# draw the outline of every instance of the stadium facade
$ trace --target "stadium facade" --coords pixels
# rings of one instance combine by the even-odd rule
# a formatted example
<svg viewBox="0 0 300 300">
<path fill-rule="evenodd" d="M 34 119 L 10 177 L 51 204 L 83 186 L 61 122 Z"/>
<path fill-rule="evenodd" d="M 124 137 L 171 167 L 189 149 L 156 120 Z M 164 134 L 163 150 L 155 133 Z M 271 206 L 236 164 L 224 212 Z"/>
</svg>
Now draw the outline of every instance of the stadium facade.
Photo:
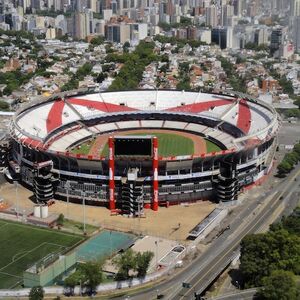
<svg viewBox="0 0 300 300">
<path fill-rule="evenodd" d="M 258 182 L 268 173 L 272 165 L 277 145 L 277 134 L 280 124 L 278 115 L 272 106 L 246 95 L 230 91 L 220 94 L 159 90 L 139 90 L 131 91 L 92 93 L 85 91 L 72 92 L 56 95 L 40 101 L 29 103 L 16 112 L 10 129 L 11 147 L 8 157 L 9 175 L 33 189 L 37 201 L 44 202 L 54 198 L 70 199 L 74 201 L 82 201 L 83 197 L 89 204 L 106 205 L 112 210 L 119 209 L 128 214 L 134 214 L 143 207 L 152 207 L 155 211 L 160 206 L 204 199 L 227 202 L 236 200 L 240 191 L 245 187 Z M 150 140 L 134 137 L 126 141 L 115 138 L 120 132 L 134 129 L 175 130 L 200 136 L 218 145 L 221 151 L 209 153 L 197 153 L 193 155 L 166 157 L 158 157 L 156 137 L 149 136 Z M 73 154 L 70 149 L 103 134 L 109 135 L 109 156 Z M 129 153 L 122 153 L 122 142 L 131 143 L 129 149 L 144 149 Z"/>
</svg>

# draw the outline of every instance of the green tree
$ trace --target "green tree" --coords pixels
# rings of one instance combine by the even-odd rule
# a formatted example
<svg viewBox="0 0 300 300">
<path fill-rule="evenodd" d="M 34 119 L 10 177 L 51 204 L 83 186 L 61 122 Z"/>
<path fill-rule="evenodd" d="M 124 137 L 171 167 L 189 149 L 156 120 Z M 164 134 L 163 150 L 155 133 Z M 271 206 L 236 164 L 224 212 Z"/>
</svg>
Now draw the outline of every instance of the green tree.
<svg viewBox="0 0 300 300">
<path fill-rule="evenodd" d="M 97 36 L 95 37 L 91 40 L 91 44 L 95 46 L 96 46 L 100 45 L 104 43 L 105 39 L 103 36 Z"/>
<path fill-rule="evenodd" d="M 101 269 L 102 265 L 100 263 L 94 262 L 88 262 L 80 265 L 79 271 L 82 276 L 82 283 L 92 291 L 95 291 L 96 287 L 103 281 L 103 275 Z"/>
<path fill-rule="evenodd" d="M 181 16 L 180 19 L 180 24 L 185 25 L 183 26 L 192 25 L 192 21 L 191 18 L 183 16 Z"/>
<path fill-rule="evenodd" d="M 130 44 L 127 40 L 123 45 L 123 49 L 124 53 L 128 53 L 129 52 Z"/>
<path fill-rule="evenodd" d="M 293 166 L 294 165 L 298 162 L 299 158 L 297 153 L 295 152 L 289 152 L 291 153 L 287 153 L 284 158 L 284 160 L 285 160 Z"/>
<path fill-rule="evenodd" d="M 241 260 L 240 269 L 246 284 L 246 287 L 258 286 L 262 286 L 262 278 L 270 275 L 273 270 L 280 269 L 293 272 L 297 275 L 300 271 L 300 238 L 294 235 L 289 234 L 289 232 L 283 229 L 280 229 L 275 231 L 271 231 L 265 234 L 249 235 L 244 238 L 241 243 Z"/>
<path fill-rule="evenodd" d="M 294 145 L 293 151 L 294 151 L 300 155 L 300 143 L 298 143 Z"/>
<path fill-rule="evenodd" d="M 63 213 L 59 214 L 58 218 L 56 222 L 57 222 L 57 225 L 62 226 L 63 226 L 65 219 L 63 214 L 61 214 Z"/>
<path fill-rule="evenodd" d="M 0 110 L 3 111 L 9 111 L 10 109 L 9 110 L 10 107 L 8 103 L 4 101 L 0 100 Z"/>
<path fill-rule="evenodd" d="M 70 288 L 74 289 L 73 288 L 80 283 L 81 277 L 81 276 L 80 272 L 76 271 L 75 272 L 68 276 L 64 281 L 64 286 Z"/>
<path fill-rule="evenodd" d="M 298 206 L 291 215 L 286 217 L 284 216 L 283 216 L 280 222 L 272 225 L 271 226 L 270 230 L 275 231 L 280 229 L 284 229 L 286 230 L 291 234 L 292 234 L 296 235 L 300 237 L 300 209 Z"/>
<path fill-rule="evenodd" d="M 44 297 L 44 291 L 42 287 L 40 286 L 34 286 L 36 287 L 32 287 L 29 294 L 29 300 L 42 300 Z"/>
<path fill-rule="evenodd" d="M 160 27 L 165 31 L 167 31 L 171 30 L 172 26 L 169 24 L 165 22 L 159 22 L 158 25 Z"/>
<path fill-rule="evenodd" d="M 132 249 L 128 249 L 128 250 L 124 252 L 124 253 L 117 257 L 113 260 L 113 264 L 118 268 L 117 279 L 122 280 L 127 279 L 130 277 L 129 272 L 136 269 L 136 259 L 134 253 Z"/>
<path fill-rule="evenodd" d="M 288 173 L 292 170 L 293 167 L 288 161 L 284 160 L 279 164 L 278 163 L 277 170 L 279 175 L 284 175 Z"/>
<path fill-rule="evenodd" d="M 136 256 L 136 264 L 135 269 L 137 272 L 137 276 L 140 277 L 144 277 L 146 274 L 150 263 L 154 255 L 154 253 L 149 251 L 147 251 L 143 253 L 137 253 Z"/>
<path fill-rule="evenodd" d="M 293 273 L 288 271 L 276 270 L 271 273 L 271 275 L 262 279 L 263 286 L 258 290 L 257 295 L 259 299 L 268 300 L 297 300 L 299 295 Z"/>
<path fill-rule="evenodd" d="M 300 118 L 300 109 L 298 108 L 294 108 L 290 109 L 284 110 L 284 112 L 283 112 L 285 116 L 289 118 L 292 117 L 296 118 Z"/>
<path fill-rule="evenodd" d="M 284 76 L 279 79 L 279 83 L 283 90 L 283 92 L 289 95 L 293 95 L 294 92 L 292 82 L 289 80 Z"/>
<path fill-rule="evenodd" d="M 157 56 L 153 52 L 154 46 L 153 42 L 149 43 L 144 41 L 140 41 L 139 45 L 138 45 L 133 53 L 125 53 L 121 56 L 117 55 L 113 57 L 111 55 L 111 59 L 120 60 L 120 59 L 124 60 L 124 64 L 120 71 L 115 78 L 115 79 L 109 88 L 110 92 L 111 91 L 126 89 L 135 89 L 138 87 L 139 83 L 142 78 L 143 72 L 146 66 L 151 62 L 157 60 Z"/>
</svg>

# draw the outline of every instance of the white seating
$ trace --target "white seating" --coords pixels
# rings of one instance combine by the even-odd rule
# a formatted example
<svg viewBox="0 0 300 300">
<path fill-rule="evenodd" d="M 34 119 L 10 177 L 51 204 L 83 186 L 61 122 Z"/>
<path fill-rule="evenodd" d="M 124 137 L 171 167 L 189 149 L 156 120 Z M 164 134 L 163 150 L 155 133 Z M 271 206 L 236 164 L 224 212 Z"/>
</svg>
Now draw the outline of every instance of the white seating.
<svg viewBox="0 0 300 300">
<path fill-rule="evenodd" d="M 67 134 L 63 136 L 57 140 L 53 142 L 49 148 L 49 150 L 58 151 L 64 151 L 71 145 L 77 141 L 88 137 L 92 135 L 93 134 L 86 129 L 84 128 L 78 130 Z"/>
<path fill-rule="evenodd" d="M 141 126 L 144 128 L 161 128 L 163 124 L 163 121 L 159 120 L 142 120 L 141 122 Z"/>
<path fill-rule="evenodd" d="M 201 133 L 205 131 L 205 130 L 209 127 L 198 124 L 193 123 L 189 123 L 185 129 L 191 131 L 198 133 Z"/>
<path fill-rule="evenodd" d="M 115 123 L 105 123 L 101 124 L 94 126 L 99 132 L 107 132 L 117 130 L 117 127 Z"/>
<path fill-rule="evenodd" d="M 140 128 L 140 124 L 139 121 L 124 121 L 120 122 L 117 122 L 117 124 L 120 129 L 133 128 Z"/>
<path fill-rule="evenodd" d="M 164 128 L 180 129 L 184 129 L 187 124 L 186 122 L 169 121 L 165 121 L 164 126 Z"/>
</svg>

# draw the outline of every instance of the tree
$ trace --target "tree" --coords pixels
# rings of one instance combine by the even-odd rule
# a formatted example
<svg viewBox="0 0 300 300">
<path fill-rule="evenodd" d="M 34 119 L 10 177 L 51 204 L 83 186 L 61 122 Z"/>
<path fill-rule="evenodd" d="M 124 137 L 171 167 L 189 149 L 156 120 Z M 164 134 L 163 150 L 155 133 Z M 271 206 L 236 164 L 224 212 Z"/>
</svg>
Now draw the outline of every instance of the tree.
<svg viewBox="0 0 300 300">
<path fill-rule="evenodd" d="M 32 287 L 29 294 L 29 300 L 42 300 L 44 297 L 44 291 L 42 287 L 40 286 L 34 286 L 36 287 Z"/>
<path fill-rule="evenodd" d="M 295 143 L 293 150 L 294 151 L 300 155 L 300 143 L 296 144 Z"/>
<path fill-rule="evenodd" d="M 61 213 L 58 218 L 57 221 L 56 220 L 58 226 L 63 226 L 65 219 L 63 214 Z"/>
<path fill-rule="evenodd" d="M 277 168 L 279 176 L 280 175 L 284 175 L 290 172 L 292 169 L 293 168 L 291 164 L 288 162 L 284 160 L 279 164 L 278 164 Z"/>
<path fill-rule="evenodd" d="M 298 299 L 299 294 L 297 291 L 297 287 L 295 282 L 294 275 L 292 272 L 280 270 L 274 270 L 269 277 L 264 277 L 262 281 L 263 286 L 258 290 L 257 295 L 259 299 L 270 300 L 294 300 Z"/>
<path fill-rule="evenodd" d="M 91 41 L 91 44 L 95 46 L 97 46 L 103 44 L 105 39 L 104 38 L 103 36 L 96 36 L 98 37 L 94 37 Z"/>
<path fill-rule="evenodd" d="M 93 261 L 82 264 L 80 264 L 76 271 L 64 280 L 64 286 L 69 289 L 72 295 L 75 286 L 80 284 L 84 286 L 89 289 L 90 292 L 94 292 L 99 284 L 103 281 L 103 276 L 101 268 L 102 268 L 102 264 L 98 262 L 91 262 Z"/>
<path fill-rule="evenodd" d="M 81 278 L 81 274 L 77 271 L 75 271 L 75 272 L 68 276 L 64 281 L 64 285 L 69 288 L 73 288 L 72 289 L 77 285 L 79 284 Z"/>
<path fill-rule="evenodd" d="M 299 108 L 294 108 L 290 109 L 284 110 L 284 112 L 283 112 L 285 116 L 289 118 L 292 117 L 296 118 L 300 118 L 300 112 Z"/>
<path fill-rule="evenodd" d="M 298 158 L 299 160 L 298 154 L 293 152 L 289 152 L 291 153 L 287 153 L 284 158 L 284 160 L 288 162 L 289 164 L 293 166 L 294 165 L 298 163 Z"/>
<path fill-rule="evenodd" d="M 129 52 L 130 44 L 127 40 L 123 45 L 123 49 L 124 53 L 128 53 Z"/>
<path fill-rule="evenodd" d="M 289 95 L 292 95 L 294 92 L 292 82 L 285 77 L 287 76 L 284 76 L 279 79 L 279 83 L 283 90 L 283 92 Z"/>
<path fill-rule="evenodd" d="M 180 24 L 185 25 L 183 26 L 192 25 L 192 21 L 191 18 L 183 16 L 181 16 L 180 19 Z"/>
<path fill-rule="evenodd" d="M 102 72 L 98 74 L 96 78 L 97 83 L 102 83 L 107 77 L 108 76 L 107 73 L 104 73 Z"/>
<path fill-rule="evenodd" d="M 102 265 L 100 263 L 94 262 L 88 262 L 80 265 L 79 271 L 82 277 L 82 283 L 92 291 L 95 291 L 96 287 L 103 281 L 103 275 L 101 269 Z"/>
<path fill-rule="evenodd" d="M 118 268 L 117 279 L 122 280 L 127 279 L 130 277 L 129 273 L 130 271 L 135 269 L 136 267 L 136 261 L 134 253 L 132 249 L 129 249 L 122 254 L 114 259 L 113 264 Z"/>
<path fill-rule="evenodd" d="M 147 251 L 143 253 L 137 253 L 136 256 L 136 264 L 135 269 L 137 272 L 137 277 L 143 277 L 146 275 L 150 262 L 154 255 L 154 253 L 149 251 Z"/>
<path fill-rule="evenodd" d="M 171 30 L 172 26 L 171 28 L 171 25 L 165 22 L 159 22 L 158 25 L 160 27 L 165 31 L 167 31 Z"/>
<path fill-rule="evenodd" d="M 249 235 L 244 238 L 241 243 L 241 262 L 240 269 L 247 287 L 260 286 L 262 285 L 262 278 L 270 275 L 273 270 L 280 269 L 293 272 L 296 274 L 300 273 L 300 239 L 298 236 L 292 235 L 286 230 L 279 228 L 278 230 L 272 231 L 265 234 Z"/>
<path fill-rule="evenodd" d="M 3 111 L 9 111 L 9 104 L 7 102 L 0 100 L 0 110 Z"/>
<path fill-rule="evenodd" d="M 300 237 L 300 208 L 298 207 L 297 207 L 290 216 L 283 216 L 280 222 L 271 225 L 270 230 L 275 231 L 280 229 L 284 229 L 288 231 L 291 234 L 296 235 Z"/>
<path fill-rule="evenodd" d="M 125 89 L 133 89 L 137 88 L 142 78 L 145 67 L 151 62 L 157 60 L 157 56 L 153 52 L 154 46 L 153 42 L 148 43 L 144 41 L 140 41 L 139 45 L 138 45 L 133 53 L 124 53 L 122 56 L 118 55 L 114 56 L 114 59 L 120 59 L 124 60 L 124 64 L 120 71 L 115 78 L 115 79 L 109 88 L 110 91 L 113 91 Z"/>
</svg>

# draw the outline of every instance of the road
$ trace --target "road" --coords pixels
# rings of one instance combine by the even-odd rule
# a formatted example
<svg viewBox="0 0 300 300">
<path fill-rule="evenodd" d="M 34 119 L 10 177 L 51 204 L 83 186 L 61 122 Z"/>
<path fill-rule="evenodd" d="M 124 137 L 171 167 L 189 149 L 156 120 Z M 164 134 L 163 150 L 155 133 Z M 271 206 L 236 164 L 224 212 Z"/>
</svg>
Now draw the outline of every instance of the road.
<svg viewBox="0 0 300 300">
<path fill-rule="evenodd" d="M 241 240 L 244 236 L 250 233 L 254 233 L 264 226 L 267 221 L 271 218 L 274 212 L 282 203 L 281 195 L 299 193 L 299 183 L 295 184 L 294 178 L 298 177 L 300 173 L 300 168 L 298 167 L 284 180 L 275 188 L 266 194 L 261 195 L 256 201 L 246 202 L 243 209 L 232 223 L 230 230 L 225 231 L 221 236 L 213 241 L 208 249 L 201 255 L 194 260 L 186 269 L 167 280 L 158 284 L 154 287 L 142 291 L 130 296 L 130 299 L 140 300 L 149 299 L 155 299 L 158 294 L 163 294 L 165 299 L 194 299 L 194 292 L 202 292 L 207 286 L 208 281 L 218 275 L 220 271 L 220 266 L 224 265 L 229 262 L 237 251 Z M 182 288 L 182 282 L 188 282 L 192 286 L 188 289 Z M 272 199 L 268 205 L 263 204 L 267 197 Z M 117 299 L 125 299 L 124 298 L 115 298 Z"/>
</svg>

